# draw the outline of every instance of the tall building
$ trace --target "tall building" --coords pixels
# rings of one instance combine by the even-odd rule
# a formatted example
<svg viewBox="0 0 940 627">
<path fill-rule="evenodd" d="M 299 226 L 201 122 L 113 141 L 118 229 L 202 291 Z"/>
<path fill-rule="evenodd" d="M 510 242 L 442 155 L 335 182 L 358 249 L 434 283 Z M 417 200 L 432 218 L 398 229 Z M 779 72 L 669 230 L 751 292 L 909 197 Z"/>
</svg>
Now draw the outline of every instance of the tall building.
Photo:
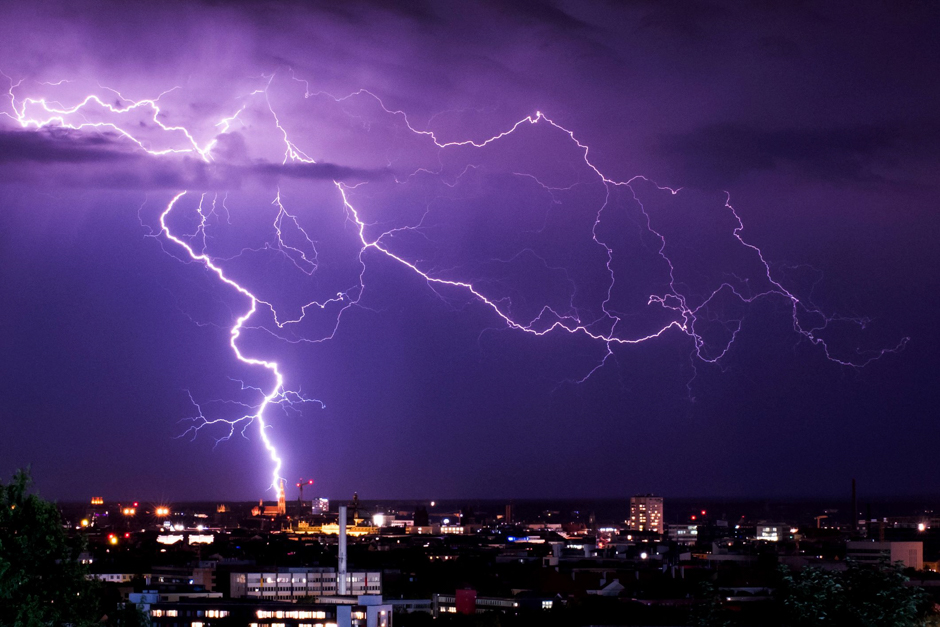
<svg viewBox="0 0 940 627">
<path fill-rule="evenodd" d="M 638 531 L 653 531 L 659 534 L 663 534 L 663 498 L 651 495 L 639 495 L 630 498 L 630 517 L 629 526 L 631 530 Z"/>
</svg>

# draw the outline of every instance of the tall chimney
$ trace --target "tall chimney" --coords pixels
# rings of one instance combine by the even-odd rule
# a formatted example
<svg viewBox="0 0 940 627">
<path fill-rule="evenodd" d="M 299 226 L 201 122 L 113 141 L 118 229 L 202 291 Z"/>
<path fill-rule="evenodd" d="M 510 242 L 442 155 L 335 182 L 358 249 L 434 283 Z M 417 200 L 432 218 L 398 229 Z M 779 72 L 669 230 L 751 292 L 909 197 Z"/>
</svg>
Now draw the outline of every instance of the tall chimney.
<svg viewBox="0 0 940 627">
<path fill-rule="evenodd" d="M 337 595 L 347 595 L 347 550 L 346 535 L 347 505 L 339 505 L 339 512 L 338 556 L 337 589 Z"/>
<path fill-rule="evenodd" d="M 850 528 L 853 533 L 858 533 L 858 508 L 856 486 L 856 481 L 853 477 L 852 482 L 852 510 L 851 526 Z"/>
</svg>

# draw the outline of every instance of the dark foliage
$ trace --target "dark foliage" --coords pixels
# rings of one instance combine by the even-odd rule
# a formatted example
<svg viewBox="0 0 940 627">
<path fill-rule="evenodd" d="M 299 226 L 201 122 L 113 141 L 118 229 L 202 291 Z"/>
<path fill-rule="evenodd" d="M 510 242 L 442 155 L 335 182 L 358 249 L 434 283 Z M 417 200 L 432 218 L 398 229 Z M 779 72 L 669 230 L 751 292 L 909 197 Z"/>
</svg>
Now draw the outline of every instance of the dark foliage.
<svg viewBox="0 0 940 627">
<path fill-rule="evenodd" d="M 843 627 L 913 627 L 927 624 L 928 603 L 922 588 L 906 586 L 908 579 L 896 564 L 864 565 L 850 563 L 845 571 L 829 571 L 816 568 L 807 568 L 799 572 L 782 572 L 781 601 L 789 624 L 795 626 L 810 625 L 822 627 L 829 625 Z"/>
<path fill-rule="evenodd" d="M 8 485 L 0 484 L 0 626 L 34 627 L 70 624 L 76 627 L 98 623 L 102 616 L 99 605 L 99 589 L 95 582 L 86 580 L 84 570 L 79 562 L 80 543 L 71 541 L 65 532 L 60 515 L 55 505 L 29 493 L 30 479 L 27 472 L 18 471 Z"/>
</svg>

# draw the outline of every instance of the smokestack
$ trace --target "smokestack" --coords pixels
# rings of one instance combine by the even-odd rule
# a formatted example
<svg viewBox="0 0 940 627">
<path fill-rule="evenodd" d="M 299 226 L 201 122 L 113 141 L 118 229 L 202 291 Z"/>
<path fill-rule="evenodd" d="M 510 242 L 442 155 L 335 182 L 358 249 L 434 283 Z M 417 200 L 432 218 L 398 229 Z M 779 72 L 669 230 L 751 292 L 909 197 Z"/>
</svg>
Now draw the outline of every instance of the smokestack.
<svg viewBox="0 0 940 627">
<path fill-rule="evenodd" d="M 856 481 L 853 477 L 852 482 L 852 509 L 851 528 L 852 532 L 857 533 L 858 531 L 858 508 L 856 486 Z"/>
<path fill-rule="evenodd" d="M 347 595 L 347 554 L 346 531 L 347 509 L 347 505 L 339 505 L 339 512 L 338 556 L 337 589 L 337 595 Z"/>
</svg>

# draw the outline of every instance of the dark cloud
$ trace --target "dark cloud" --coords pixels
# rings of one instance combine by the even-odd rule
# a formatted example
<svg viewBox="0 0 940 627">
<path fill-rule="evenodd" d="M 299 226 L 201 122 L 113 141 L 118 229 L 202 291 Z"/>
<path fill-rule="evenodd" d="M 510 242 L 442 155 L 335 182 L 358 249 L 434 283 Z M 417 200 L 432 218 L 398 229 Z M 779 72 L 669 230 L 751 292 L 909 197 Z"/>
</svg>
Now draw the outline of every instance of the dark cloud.
<svg viewBox="0 0 940 627">
<path fill-rule="evenodd" d="M 784 58 L 795 57 L 800 54 L 800 47 L 793 39 L 780 35 L 766 35 L 757 40 L 758 47 L 764 52 L 769 55 Z"/>
<path fill-rule="evenodd" d="M 270 180 L 282 177 L 294 179 L 352 181 L 376 180 L 391 175 L 389 170 L 372 170 L 348 167 L 332 163 L 286 163 L 249 162 L 245 156 L 243 142 L 237 134 L 223 135 L 223 153 L 234 160 L 211 164 L 188 155 L 151 155 L 139 150 L 133 152 L 126 142 L 117 137 L 105 135 L 81 135 L 70 130 L 55 129 L 46 131 L 17 130 L 0 132 L 0 164 L 5 165 L 0 180 L 9 181 L 41 181 L 58 186 L 71 187 L 121 189 L 172 189 L 215 190 L 239 188 L 245 178 L 256 177 Z"/>
<path fill-rule="evenodd" d="M 677 34 L 683 37 L 696 38 L 704 34 L 713 22 L 718 18 L 726 15 L 729 11 L 720 5 L 704 2 L 693 1 L 682 3 L 652 3 L 651 8 L 641 19 L 639 25 L 639 30 L 657 30 L 670 34 Z"/>
<path fill-rule="evenodd" d="M 551 2 L 543 0 L 521 0 L 513 2 L 501 2 L 497 0 L 491 0 L 485 3 L 499 15 L 512 17 L 520 21 L 535 25 L 545 25 L 565 29 L 588 29 L 593 27 L 586 22 L 566 12 Z"/>
<path fill-rule="evenodd" d="M 872 182 L 890 180 L 885 172 L 895 168 L 900 161 L 922 158 L 937 158 L 936 148 L 940 130 L 936 125 L 921 125 L 913 128 L 896 124 L 868 124 L 825 129 L 793 129 L 769 130 L 741 124 L 728 123 L 711 125 L 680 134 L 665 134 L 658 139 L 657 149 L 680 168 L 684 179 L 693 184 L 706 187 L 727 186 L 750 172 L 791 166 L 814 178 L 844 182 Z"/>
<path fill-rule="evenodd" d="M 84 163 L 136 159 L 135 155 L 130 154 L 119 145 L 112 137 L 105 135 L 91 135 L 65 130 L 56 129 L 43 131 L 29 130 L 0 131 L 0 163 L 4 164 L 27 161 L 41 163 Z"/>
<path fill-rule="evenodd" d="M 282 177 L 298 179 L 346 181 L 350 180 L 373 181 L 391 176 L 391 171 L 387 169 L 381 170 L 372 170 L 348 167 L 330 163 L 300 163 L 274 164 L 266 163 L 249 166 L 243 169 L 250 173 L 263 176 Z"/>
<path fill-rule="evenodd" d="M 335 3 L 325 3 L 321 5 L 322 10 L 342 17 L 351 22 L 361 23 L 371 19 L 370 12 L 375 11 L 400 17 L 424 24 L 430 24 L 439 22 L 431 3 L 424 0 L 404 0 L 393 2 L 388 2 L 381 0 L 354 0 L 349 2 Z"/>
</svg>

